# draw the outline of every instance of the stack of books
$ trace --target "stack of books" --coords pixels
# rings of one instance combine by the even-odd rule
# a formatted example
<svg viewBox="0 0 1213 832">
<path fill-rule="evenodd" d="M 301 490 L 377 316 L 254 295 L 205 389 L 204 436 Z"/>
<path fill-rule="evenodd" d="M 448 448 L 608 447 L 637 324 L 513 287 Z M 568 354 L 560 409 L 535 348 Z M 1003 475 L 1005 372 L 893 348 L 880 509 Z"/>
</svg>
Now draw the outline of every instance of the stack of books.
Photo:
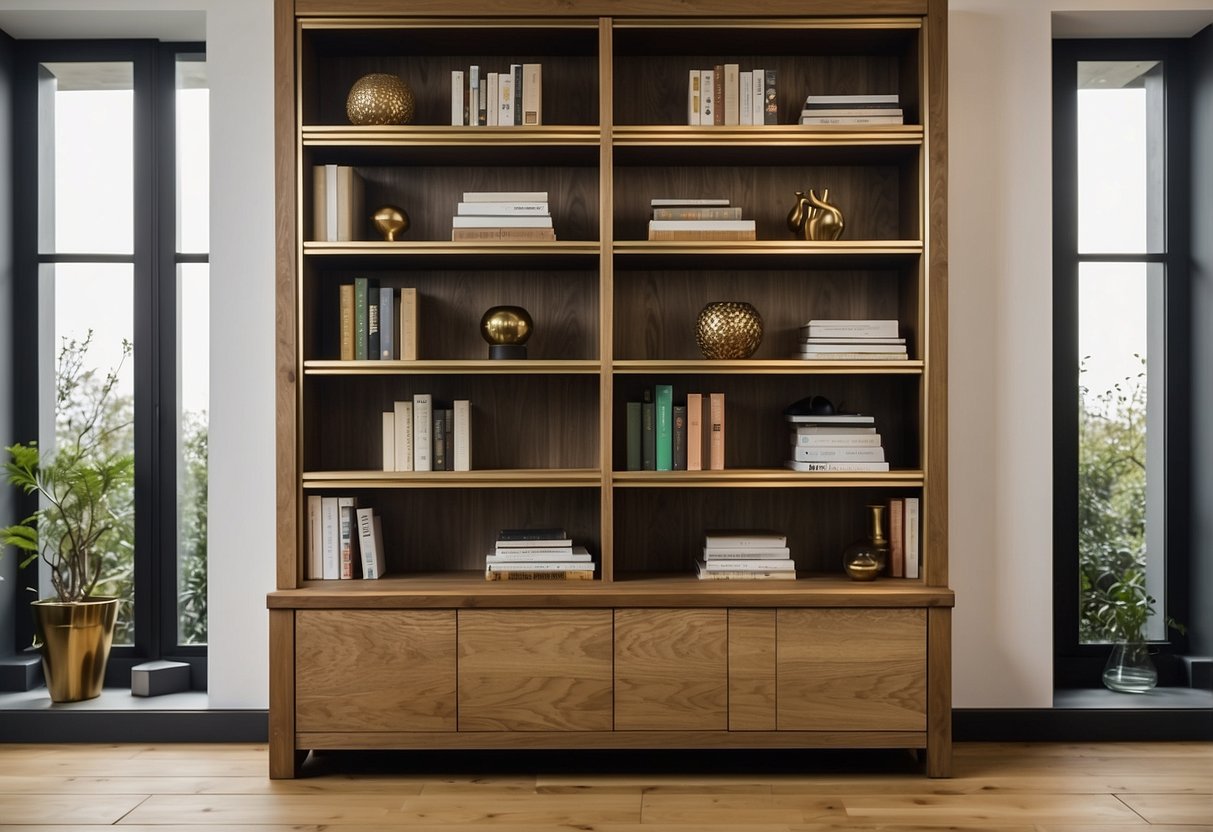
<svg viewBox="0 0 1213 832">
<path fill-rule="evenodd" d="M 542 63 L 524 64 L 511 64 L 506 72 L 484 72 L 479 65 L 472 65 L 466 70 L 451 71 L 451 126 L 538 126 L 542 124 Z"/>
<path fill-rule="evenodd" d="M 904 123 L 902 110 L 899 105 L 898 94 L 884 95 L 807 95 L 800 119 L 801 125 L 846 125 L 859 124 L 882 125 L 900 125 Z"/>
<path fill-rule="evenodd" d="M 546 192 L 465 192 L 453 220 L 452 241 L 552 241 L 556 240 Z"/>
<path fill-rule="evenodd" d="M 807 360 L 906 360 L 908 356 L 905 337 L 898 337 L 898 320 L 812 320 L 800 327 L 799 358 Z"/>
<path fill-rule="evenodd" d="M 709 69 L 689 69 L 687 124 L 697 126 L 724 125 L 722 126 L 778 124 L 776 70 L 760 68 L 742 71 L 739 64 L 721 64 Z"/>
<path fill-rule="evenodd" d="M 366 230 L 367 217 L 364 211 L 364 182 L 362 176 L 351 166 L 328 164 L 313 166 L 313 223 L 312 240 L 323 242 L 347 242 L 361 239 Z"/>
<path fill-rule="evenodd" d="M 885 458 L 881 437 L 876 430 L 873 416 L 858 414 L 832 414 L 828 415 L 785 415 L 791 429 L 791 458 L 784 464 L 791 470 L 804 472 L 888 472 L 889 465 Z"/>
<path fill-rule="evenodd" d="M 890 577 L 918 579 L 920 571 L 920 534 L 921 522 L 919 497 L 907 497 L 905 498 L 894 498 L 889 501 L 889 540 L 890 552 L 888 568 Z"/>
<path fill-rule="evenodd" d="M 384 575 L 384 548 L 380 517 L 370 508 L 359 508 L 356 497 L 348 496 L 333 497 L 309 495 L 307 500 L 308 522 L 308 556 L 304 566 L 305 579 L 313 580 L 379 579 Z"/>
<path fill-rule="evenodd" d="M 697 576 L 702 580 L 740 580 L 777 579 L 794 580 L 796 576 L 795 565 L 790 556 L 786 535 L 766 530 L 709 530 L 706 534 L 702 560 L 696 561 Z"/>
<path fill-rule="evenodd" d="M 626 402 L 626 470 L 633 471 L 723 470 L 725 466 L 725 393 L 687 393 L 683 403 L 675 403 L 672 385 L 659 384 L 643 390 L 643 401 Z"/>
<path fill-rule="evenodd" d="M 499 532 L 495 550 L 486 557 L 485 579 L 491 581 L 548 579 L 593 580 L 595 569 L 592 557 L 583 546 L 575 546 L 565 530 L 560 528 L 543 529 L 504 529 Z"/>
<path fill-rule="evenodd" d="M 742 219 L 740 207 L 730 206 L 730 200 L 725 198 L 655 198 L 651 200 L 652 217 L 649 223 L 648 240 L 701 240 L 739 241 L 756 239 L 756 225 L 754 219 Z"/>
<path fill-rule="evenodd" d="M 411 401 L 394 401 L 392 411 L 382 412 L 382 468 L 386 472 L 441 471 L 471 471 L 470 400 L 455 400 L 450 408 L 439 402 L 435 402 L 431 394 L 414 394 Z"/>
<path fill-rule="evenodd" d="M 418 294 L 416 288 L 406 287 L 398 289 L 380 284 L 379 279 L 358 277 L 351 283 L 340 284 L 338 305 L 340 342 L 339 347 L 340 360 L 416 360 L 418 347 Z"/>
</svg>

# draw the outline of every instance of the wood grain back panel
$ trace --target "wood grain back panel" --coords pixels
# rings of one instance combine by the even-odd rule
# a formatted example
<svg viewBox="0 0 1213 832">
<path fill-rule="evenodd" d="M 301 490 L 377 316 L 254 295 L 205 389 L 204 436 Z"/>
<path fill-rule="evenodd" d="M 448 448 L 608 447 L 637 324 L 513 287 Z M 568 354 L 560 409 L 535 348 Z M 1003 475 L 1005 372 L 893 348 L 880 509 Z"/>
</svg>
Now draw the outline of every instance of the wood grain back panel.
<svg viewBox="0 0 1213 832">
<path fill-rule="evenodd" d="M 861 609 L 782 609 L 778 611 L 778 729 L 784 730 L 924 730 L 926 726 L 926 611 L 921 609 L 887 610 Z"/>
<path fill-rule="evenodd" d="M 729 731 L 769 731 L 776 729 L 776 609 L 729 609 L 728 615 Z"/>
<path fill-rule="evenodd" d="M 459 731 L 610 731 L 613 717 L 612 678 L 612 610 L 471 610 L 458 613 Z"/>
<path fill-rule="evenodd" d="M 311 610 L 296 613 L 295 666 L 296 731 L 454 731 L 456 727 L 456 615 L 454 611 L 393 611 Z"/>
<path fill-rule="evenodd" d="M 615 730 L 723 730 L 727 728 L 728 687 L 727 682 L 727 611 L 723 609 L 629 609 L 615 611 Z"/>
</svg>

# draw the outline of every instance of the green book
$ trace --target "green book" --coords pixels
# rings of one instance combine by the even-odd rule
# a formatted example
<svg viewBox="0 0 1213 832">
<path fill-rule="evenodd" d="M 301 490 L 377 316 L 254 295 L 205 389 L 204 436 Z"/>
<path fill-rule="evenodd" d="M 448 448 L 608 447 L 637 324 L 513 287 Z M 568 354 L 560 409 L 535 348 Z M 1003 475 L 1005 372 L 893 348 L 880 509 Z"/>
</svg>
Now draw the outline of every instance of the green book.
<svg viewBox="0 0 1213 832">
<path fill-rule="evenodd" d="M 642 470 L 655 470 L 655 454 L 654 403 L 650 401 L 646 401 L 641 404 L 642 421 L 641 430 Z"/>
<path fill-rule="evenodd" d="M 354 279 L 354 290 L 355 294 L 354 303 L 355 324 L 354 335 L 355 360 L 367 360 L 368 328 L 368 279 L 360 277 Z"/>
<path fill-rule="evenodd" d="M 626 470 L 631 471 L 641 470 L 641 402 L 626 402 Z"/>
<path fill-rule="evenodd" d="M 673 394 L 671 385 L 655 385 L 655 470 L 662 471 L 672 471 L 673 450 L 672 435 L 673 409 Z"/>
</svg>

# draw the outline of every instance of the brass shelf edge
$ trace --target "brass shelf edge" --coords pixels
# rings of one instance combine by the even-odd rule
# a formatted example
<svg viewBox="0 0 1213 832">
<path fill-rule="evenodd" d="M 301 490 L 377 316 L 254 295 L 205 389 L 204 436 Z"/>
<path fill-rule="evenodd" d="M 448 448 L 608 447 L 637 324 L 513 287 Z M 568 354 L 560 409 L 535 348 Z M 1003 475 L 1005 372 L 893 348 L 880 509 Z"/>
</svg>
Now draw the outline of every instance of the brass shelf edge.
<svg viewBox="0 0 1213 832">
<path fill-rule="evenodd" d="M 328 360 L 309 360 L 304 362 L 304 375 L 333 375 L 340 376 L 445 373 L 470 374 L 500 374 L 504 375 L 523 374 L 598 374 L 602 368 L 601 362 L 594 360 L 485 360 L 356 361 Z"/>
<path fill-rule="evenodd" d="M 734 486 L 765 487 L 882 487 L 895 486 L 920 487 L 924 482 L 923 474 L 920 470 L 881 472 L 795 472 L 784 469 L 728 469 L 721 471 L 612 471 L 612 485 L 616 487 L 711 487 Z"/>
<path fill-rule="evenodd" d="M 557 241 L 540 243 L 462 242 L 430 241 L 406 242 L 365 241 L 335 242 L 304 241 L 303 245 L 304 257 L 364 256 L 369 255 L 388 257 L 418 255 L 461 256 L 471 255 L 500 256 L 565 256 L 572 255 L 597 256 L 601 251 L 601 246 L 598 242 L 576 241 Z"/>
<path fill-rule="evenodd" d="M 613 253 L 632 256 L 650 254 L 673 255 L 737 254 L 822 255 L 868 256 L 877 255 L 914 255 L 923 253 L 923 243 L 919 240 L 820 241 L 809 244 L 798 241 L 759 240 L 755 241 L 665 241 L 632 240 L 614 242 L 612 249 Z"/>
<path fill-rule="evenodd" d="M 487 488 L 552 487 L 597 487 L 601 485 L 601 472 L 596 469 L 544 469 L 514 470 L 507 469 L 462 472 L 444 471 L 422 472 L 344 471 L 323 471 L 305 472 L 301 475 L 302 487 L 307 490 L 334 488 L 458 488 L 483 487 Z"/>
<path fill-rule="evenodd" d="M 821 361 L 794 359 L 767 359 L 763 360 L 624 360 L 612 362 L 611 371 L 618 374 L 641 374 L 664 373 L 689 374 L 693 373 L 714 374 L 754 373 L 771 374 L 899 374 L 920 375 L 926 366 L 922 360 L 887 361 Z"/>
<path fill-rule="evenodd" d="M 692 146 L 754 146 L 841 147 L 894 146 L 916 147 L 924 142 L 924 128 L 920 125 L 876 125 L 860 128 L 850 125 L 827 126 L 790 125 L 715 126 L 648 125 L 621 125 L 612 128 L 612 143 L 617 147 Z"/>
</svg>

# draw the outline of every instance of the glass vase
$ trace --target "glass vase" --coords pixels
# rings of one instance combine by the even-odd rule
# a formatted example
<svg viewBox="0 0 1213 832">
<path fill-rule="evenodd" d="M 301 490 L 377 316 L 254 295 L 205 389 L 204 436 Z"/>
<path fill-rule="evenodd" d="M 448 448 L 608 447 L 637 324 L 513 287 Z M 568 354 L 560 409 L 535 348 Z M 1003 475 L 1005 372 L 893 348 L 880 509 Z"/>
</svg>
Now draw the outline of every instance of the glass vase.
<svg viewBox="0 0 1213 832">
<path fill-rule="evenodd" d="M 1157 684 L 1157 673 L 1146 643 L 1137 641 L 1114 644 L 1103 674 L 1103 682 L 1106 687 L 1114 691 L 1128 693 L 1144 693 L 1154 688 Z"/>
<path fill-rule="evenodd" d="M 843 565 L 848 576 L 855 580 L 862 581 L 873 581 L 884 570 L 888 561 L 889 544 L 884 534 L 884 514 L 886 505 L 868 505 L 868 537 L 847 547 L 843 555 Z"/>
</svg>

